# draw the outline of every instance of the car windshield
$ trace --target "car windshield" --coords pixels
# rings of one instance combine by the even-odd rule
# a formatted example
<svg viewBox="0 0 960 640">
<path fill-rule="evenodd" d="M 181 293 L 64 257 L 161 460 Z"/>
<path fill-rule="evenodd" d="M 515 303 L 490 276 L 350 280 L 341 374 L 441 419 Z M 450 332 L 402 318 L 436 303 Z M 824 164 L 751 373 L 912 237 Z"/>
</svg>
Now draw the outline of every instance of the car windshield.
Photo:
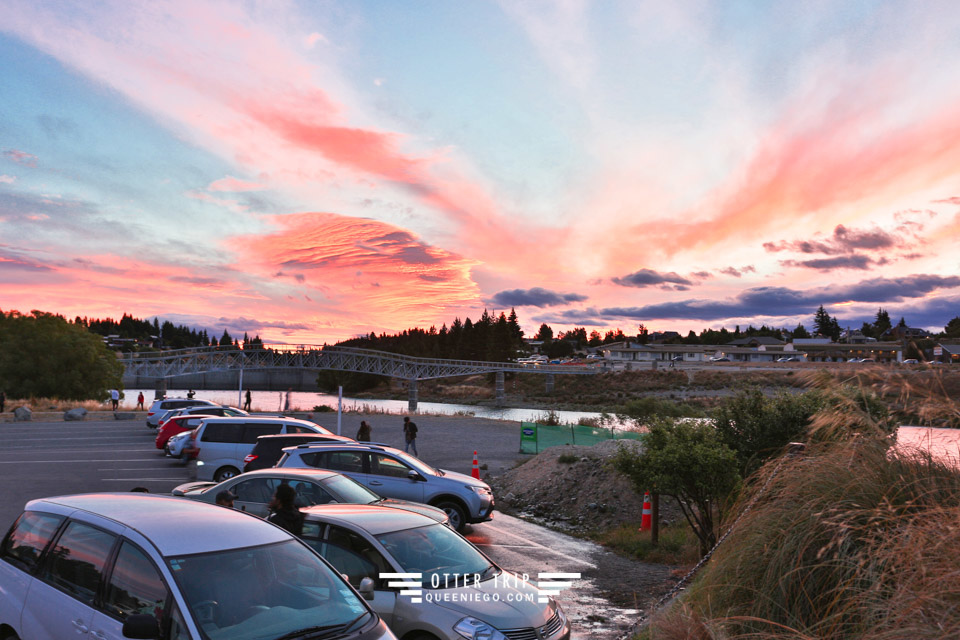
<svg viewBox="0 0 960 640">
<path fill-rule="evenodd" d="M 369 504 L 381 501 L 382 497 L 369 489 L 365 486 L 346 476 L 340 475 L 335 475 L 323 481 L 324 486 L 334 495 L 338 502 L 354 504 Z"/>
<path fill-rule="evenodd" d="M 421 574 L 421 583 L 424 588 L 453 588 L 492 578 L 499 573 L 499 569 L 461 536 L 442 524 L 438 524 L 384 534 L 376 537 L 405 572 Z"/>
<path fill-rule="evenodd" d="M 343 627 L 344 631 L 361 623 L 369 614 L 368 609 L 342 579 L 301 542 L 292 539 L 281 543 L 202 554 L 166 558 L 167 562 L 203 638 L 210 640 L 272 640 L 285 636 L 293 638 L 296 631 L 319 627 Z"/>
</svg>

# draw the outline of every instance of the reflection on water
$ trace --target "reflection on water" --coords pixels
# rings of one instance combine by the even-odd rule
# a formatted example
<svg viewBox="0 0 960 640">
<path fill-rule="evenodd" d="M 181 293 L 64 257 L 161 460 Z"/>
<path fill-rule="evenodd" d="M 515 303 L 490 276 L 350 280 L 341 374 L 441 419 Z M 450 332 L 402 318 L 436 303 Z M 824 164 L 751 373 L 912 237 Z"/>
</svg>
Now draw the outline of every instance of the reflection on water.
<svg viewBox="0 0 960 640">
<path fill-rule="evenodd" d="M 496 408 L 447 403 L 419 402 L 417 413 L 442 415 L 471 414 L 479 418 L 512 421 L 534 421 L 548 412 L 543 409 Z M 400 414 L 407 413 L 408 402 L 403 400 L 358 399 L 343 397 L 343 411 Z M 290 392 L 290 406 L 292 411 L 309 411 L 320 404 L 336 409 L 338 400 L 335 395 L 312 392 L 295 392 Z M 286 392 L 265 391 L 251 391 L 253 411 L 283 411 Z M 196 390 L 196 398 L 239 407 L 243 407 L 243 396 L 236 390 Z M 600 418 L 601 413 L 576 411 L 553 411 L 562 423 L 577 423 L 580 418 Z M 154 396 L 154 389 L 125 389 L 124 405 L 134 405 L 138 392 L 143 391 L 148 407 Z M 167 397 L 186 397 L 186 390 L 170 390 Z"/>
<path fill-rule="evenodd" d="M 898 429 L 897 438 L 897 446 L 903 450 L 918 449 L 922 451 L 928 451 L 934 459 L 944 464 L 960 468 L 960 429 L 903 426 Z"/>
</svg>

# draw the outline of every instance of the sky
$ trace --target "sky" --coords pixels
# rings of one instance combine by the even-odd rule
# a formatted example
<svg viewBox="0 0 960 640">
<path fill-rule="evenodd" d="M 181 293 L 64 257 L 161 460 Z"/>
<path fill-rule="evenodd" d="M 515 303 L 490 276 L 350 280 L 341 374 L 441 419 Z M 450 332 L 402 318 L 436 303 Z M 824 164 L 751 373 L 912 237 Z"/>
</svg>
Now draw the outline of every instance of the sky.
<svg viewBox="0 0 960 640">
<path fill-rule="evenodd" d="M 809 328 L 820 304 L 845 327 L 872 320 L 880 307 L 911 325 L 938 331 L 960 312 L 960 7 L 954 1 L 524 1 L 119 1 L 0 0 L 0 310 L 46 310 L 67 316 L 159 318 L 219 333 L 260 335 L 267 342 L 322 344 L 365 334 L 433 326 L 514 308 L 528 336 L 545 322 L 555 329 L 682 331 L 751 325 Z"/>
</svg>

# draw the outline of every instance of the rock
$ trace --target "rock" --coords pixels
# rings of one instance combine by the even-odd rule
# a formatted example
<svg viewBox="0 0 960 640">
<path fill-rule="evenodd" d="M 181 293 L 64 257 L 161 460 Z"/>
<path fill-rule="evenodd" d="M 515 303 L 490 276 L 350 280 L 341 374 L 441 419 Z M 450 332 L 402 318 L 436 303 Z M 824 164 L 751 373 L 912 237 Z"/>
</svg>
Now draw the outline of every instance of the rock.
<svg viewBox="0 0 960 640">
<path fill-rule="evenodd" d="M 132 412 L 114 412 L 113 415 L 115 420 L 132 420 L 136 418 L 136 413 Z"/>
<path fill-rule="evenodd" d="M 77 407 L 64 412 L 63 417 L 64 421 L 80 421 L 84 420 L 88 412 L 85 408 L 81 407 Z"/>
<path fill-rule="evenodd" d="M 13 413 L 14 413 L 14 422 L 24 422 L 32 420 L 32 412 L 30 408 L 26 406 L 22 406 L 16 408 Z"/>
</svg>

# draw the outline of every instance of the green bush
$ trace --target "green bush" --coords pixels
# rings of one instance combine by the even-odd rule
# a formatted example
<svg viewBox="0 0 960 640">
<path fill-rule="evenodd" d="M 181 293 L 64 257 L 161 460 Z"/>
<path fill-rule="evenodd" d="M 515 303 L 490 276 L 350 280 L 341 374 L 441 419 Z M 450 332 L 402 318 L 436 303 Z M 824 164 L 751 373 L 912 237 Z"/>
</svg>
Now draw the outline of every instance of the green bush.
<svg viewBox="0 0 960 640">
<path fill-rule="evenodd" d="M 633 421 L 636 425 L 644 426 L 651 420 L 658 418 L 698 417 L 703 415 L 703 411 L 692 405 L 654 396 L 648 396 L 629 401 L 617 409 L 616 414 L 621 421 Z"/>
</svg>

